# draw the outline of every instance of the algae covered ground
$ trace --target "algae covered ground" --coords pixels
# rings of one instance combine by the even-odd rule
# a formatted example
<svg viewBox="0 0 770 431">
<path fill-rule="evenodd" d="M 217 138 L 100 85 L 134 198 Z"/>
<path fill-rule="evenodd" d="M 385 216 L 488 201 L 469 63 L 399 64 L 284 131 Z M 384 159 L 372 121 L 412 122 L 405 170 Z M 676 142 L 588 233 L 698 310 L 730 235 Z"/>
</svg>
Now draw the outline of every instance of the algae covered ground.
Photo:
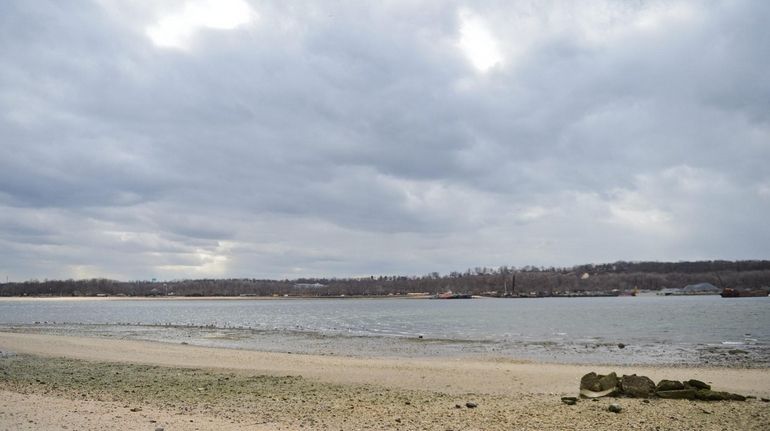
<svg viewBox="0 0 770 431">
<path fill-rule="evenodd" d="M 122 404 L 125 410 L 121 415 L 139 414 L 143 408 L 161 409 L 179 415 L 209 416 L 232 424 L 234 429 L 251 426 L 264 425 L 279 429 L 424 429 L 428 430 L 563 429 L 629 429 L 652 430 L 703 429 L 767 429 L 770 424 L 770 405 L 758 401 L 713 403 L 670 400 L 653 400 L 649 402 L 634 399 L 581 401 L 573 407 L 560 403 L 560 394 L 520 394 L 508 396 L 476 394 L 446 394 L 439 391 L 404 390 L 372 385 L 329 384 L 297 376 L 275 376 L 186 368 L 177 368 L 17 355 L 0 359 L 0 390 L 23 394 Z M 609 402 L 619 402 L 624 406 L 621 414 L 607 412 Z M 475 403 L 478 407 L 468 408 L 467 402 Z"/>
</svg>

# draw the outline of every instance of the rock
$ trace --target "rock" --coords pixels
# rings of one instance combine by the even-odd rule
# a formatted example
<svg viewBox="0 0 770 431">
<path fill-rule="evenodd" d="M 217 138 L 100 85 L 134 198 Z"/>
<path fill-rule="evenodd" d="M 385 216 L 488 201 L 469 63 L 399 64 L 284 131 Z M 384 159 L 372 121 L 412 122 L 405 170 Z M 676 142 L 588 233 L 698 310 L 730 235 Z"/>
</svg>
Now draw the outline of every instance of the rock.
<svg viewBox="0 0 770 431">
<path fill-rule="evenodd" d="M 655 393 L 655 384 L 652 380 L 645 376 L 629 375 L 624 375 L 621 379 L 621 392 L 627 396 L 634 398 L 649 398 Z"/>
<path fill-rule="evenodd" d="M 566 404 L 569 405 L 575 405 L 577 402 L 577 398 L 575 397 L 561 397 L 561 401 Z"/>
<path fill-rule="evenodd" d="M 140 412 L 142 409 L 139 407 L 134 407 L 129 409 L 131 410 L 129 411 L 134 412 Z"/>
<path fill-rule="evenodd" d="M 164 428 L 162 427 L 157 427 L 156 426 L 155 431 L 164 431 Z"/>
<path fill-rule="evenodd" d="M 734 401 L 745 401 L 746 397 L 742 396 L 742 395 L 719 391 L 714 391 L 707 389 L 701 389 L 696 392 L 696 398 L 700 400 L 707 401 L 725 401 L 729 400 Z"/>
<path fill-rule="evenodd" d="M 623 343 L 618 343 L 617 347 L 620 349 L 623 349 L 627 346 Z"/>
<path fill-rule="evenodd" d="M 711 386 L 701 381 L 693 379 L 691 379 L 683 383 L 687 386 L 689 386 L 698 389 L 703 389 L 710 390 Z"/>
<path fill-rule="evenodd" d="M 461 409 L 463 407 L 459 404 L 455 404 L 455 408 L 457 409 Z"/>
<path fill-rule="evenodd" d="M 619 413 L 622 411 L 622 407 L 618 404 L 614 403 L 612 404 L 610 404 L 608 408 L 608 411 L 615 413 Z"/>
<path fill-rule="evenodd" d="M 701 389 L 696 392 L 696 398 L 700 400 L 709 401 L 722 401 L 726 399 L 725 397 L 726 393 L 714 391 L 707 389 Z"/>
<path fill-rule="evenodd" d="M 616 373 L 613 372 L 605 376 L 600 376 L 599 382 L 602 391 L 604 391 L 617 388 L 620 382 L 617 377 Z"/>
<path fill-rule="evenodd" d="M 601 391 L 599 380 L 600 377 L 594 372 L 590 372 L 582 377 L 580 383 L 580 389 L 586 389 L 592 391 L 597 392 Z"/>
<path fill-rule="evenodd" d="M 656 391 L 670 391 L 681 390 L 685 389 L 685 385 L 682 382 L 670 380 L 661 380 L 656 387 Z"/>
<path fill-rule="evenodd" d="M 761 398 L 759 399 L 763 402 L 770 402 L 770 399 L 766 398 Z"/>
<path fill-rule="evenodd" d="M 601 392 L 618 387 L 619 382 L 616 373 L 613 372 L 607 375 L 597 375 L 594 371 L 585 375 L 581 378 L 580 389 L 585 389 L 594 392 Z"/>
<path fill-rule="evenodd" d="M 696 389 L 692 388 L 687 389 L 671 390 L 659 390 L 655 393 L 661 398 L 668 399 L 686 399 L 691 400 L 696 399 Z"/>
<path fill-rule="evenodd" d="M 478 406 L 477 403 L 473 402 L 466 402 L 466 407 L 472 409 L 472 408 L 476 408 Z"/>
<path fill-rule="evenodd" d="M 739 354 L 748 354 L 749 352 L 744 350 L 738 349 L 732 349 L 727 352 L 730 354 L 734 354 L 732 355 Z"/>
</svg>

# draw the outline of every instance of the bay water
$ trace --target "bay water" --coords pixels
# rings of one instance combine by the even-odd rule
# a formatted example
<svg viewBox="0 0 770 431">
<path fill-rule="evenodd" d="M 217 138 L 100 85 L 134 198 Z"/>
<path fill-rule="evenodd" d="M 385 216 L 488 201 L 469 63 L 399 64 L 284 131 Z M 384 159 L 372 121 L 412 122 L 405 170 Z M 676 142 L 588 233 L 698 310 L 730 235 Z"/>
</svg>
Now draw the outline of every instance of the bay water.
<svg viewBox="0 0 770 431">
<path fill-rule="evenodd" d="M 642 297 L 435 300 L 402 299 L 289 299 L 267 300 L 250 299 L 66 300 L 0 300 L 0 330 L 116 337 L 233 348 L 335 355 L 392 356 L 464 356 L 571 363 L 709 365 L 720 366 L 770 366 L 770 298 L 743 298 L 727 299 L 716 296 Z"/>
</svg>

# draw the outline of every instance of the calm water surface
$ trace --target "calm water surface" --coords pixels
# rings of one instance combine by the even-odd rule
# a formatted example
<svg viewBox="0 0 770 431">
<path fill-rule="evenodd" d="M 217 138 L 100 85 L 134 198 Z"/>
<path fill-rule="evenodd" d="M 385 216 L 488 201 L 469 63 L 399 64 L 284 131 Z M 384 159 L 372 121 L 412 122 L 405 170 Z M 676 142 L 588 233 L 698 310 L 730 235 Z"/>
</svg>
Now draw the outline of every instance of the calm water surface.
<svg viewBox="0 0 770 431">
<path fill-rule="evenodd" d="M 565 362 L 612 363 L 662 363 L 770 366 L 770 298 L 748 298 L 726 299 L 716 296 L 693 297 L 636 297 L 444 300 L 382 299 L 266 300 L 234 300 L 0 301 L 0 324 L 7 328 L 48 332 L 70 332 L 177 342 L 181 339 L 191 344 L 279 351 L 290 351 L 327 354 L 400 355 L 411 356 L 436 355 L 482 355 Z M 628 345 L 625 349 L 618 349 L 617 343 Z"/>
</svg>

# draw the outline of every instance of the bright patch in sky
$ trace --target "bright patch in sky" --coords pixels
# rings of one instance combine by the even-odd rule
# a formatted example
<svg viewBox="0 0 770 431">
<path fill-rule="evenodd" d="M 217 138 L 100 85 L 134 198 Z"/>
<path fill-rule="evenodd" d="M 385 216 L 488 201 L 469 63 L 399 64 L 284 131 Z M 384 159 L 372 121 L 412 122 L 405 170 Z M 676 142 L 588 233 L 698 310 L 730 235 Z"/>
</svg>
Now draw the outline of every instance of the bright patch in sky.
<svg viewBox="0 0 770 431">
<path fill-rule="evenodd" d="M 187 49 L 189 45 L 190 40 L 198 30 L 205 29 L 231 30 L 248 23 L 254 18 L 254 13 L 247 3 L 242 0 L 194 0 L 185 2 L 181 10 L 162 18 L 154 24 L 146 29 L 146 33 L 156 46 L 167 48 Z"/>
<path fill-rule="evenodd" d="M 458 45 L 471 63 L 478 71 L 485 72 L 502 61 L 502 55 L 499 49 L 497 42 L 489 30 L 485 22 L 478 16 L 466 10 L 460 11 L 460 39 Z"/>
</svg>

